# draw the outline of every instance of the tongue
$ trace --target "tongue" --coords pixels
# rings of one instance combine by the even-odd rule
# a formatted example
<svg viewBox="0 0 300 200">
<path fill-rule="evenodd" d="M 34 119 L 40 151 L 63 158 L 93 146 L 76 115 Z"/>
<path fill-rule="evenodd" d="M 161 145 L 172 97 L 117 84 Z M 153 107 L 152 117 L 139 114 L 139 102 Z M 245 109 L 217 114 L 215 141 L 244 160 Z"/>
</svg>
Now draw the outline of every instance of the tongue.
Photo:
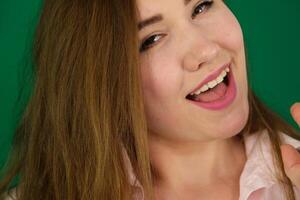
<svg viewBox="0 0 300 200">
<path fill-rule="evenodd" d="M 219 99 L 225 95 L 227 88 L 223 81 L 216 86 L 214 88 L 210 89 L 205 92 L 202 93 L 195 98 L 195 101 L 204 102 L 211 102 Z"/>
</svg>

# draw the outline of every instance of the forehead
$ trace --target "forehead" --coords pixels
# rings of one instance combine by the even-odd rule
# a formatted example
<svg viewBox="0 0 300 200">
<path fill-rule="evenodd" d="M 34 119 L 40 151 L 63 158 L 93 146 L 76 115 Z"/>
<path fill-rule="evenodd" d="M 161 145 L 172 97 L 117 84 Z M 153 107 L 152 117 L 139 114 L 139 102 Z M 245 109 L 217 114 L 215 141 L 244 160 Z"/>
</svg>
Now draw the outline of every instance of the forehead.
<svg viewBox="0 0 300 200">
<path fill-rule="evenodd" d="M 192 0 L 137 0 L 137 4 L 140 15 L 140 16 L 142 19 L 150 16 L 151 15 L 167 12 L 174 11 L 180 7 L 182 7 L 186 5 L 191 1 L 194 1 Z"/>
</svg>

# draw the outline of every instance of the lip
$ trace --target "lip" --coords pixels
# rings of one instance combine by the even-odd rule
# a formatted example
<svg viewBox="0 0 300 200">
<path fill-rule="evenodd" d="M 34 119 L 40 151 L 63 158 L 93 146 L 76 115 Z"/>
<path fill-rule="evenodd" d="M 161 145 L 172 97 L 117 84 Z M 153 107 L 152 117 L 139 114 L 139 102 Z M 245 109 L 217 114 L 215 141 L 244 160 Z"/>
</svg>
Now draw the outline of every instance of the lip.
<svg viewBox="0 0 300 200">
<path fill-rule="evenodd" d="M 211 81 L 217 78 L 223 70 L 230 66 L 231 63 L 229 62 L 225 64 L 221 67 L 210 74 L 194 89 L 189 93 L 188 94 L 188 95 L 192 93 L 194 93 L 198 90 L 204 85 L 210 81 Z"/>
<path fill-rule="evenodd" d="M 237 91 L 236 82 L 234 76 L 234 75 L 232 72 L 228 74 L 228 78 L 229 80 L 228 82 L 229 84 L 226 91 L 225 95 L 219 99 L 215 101 L 211 102 L 201 102 L 189 100 L 187 100 L 197 106 L 210 110 L 215 110 L 215 111 L 224 109 L 226 108 L 233 103 L 237 95 Z"/>
</svg>

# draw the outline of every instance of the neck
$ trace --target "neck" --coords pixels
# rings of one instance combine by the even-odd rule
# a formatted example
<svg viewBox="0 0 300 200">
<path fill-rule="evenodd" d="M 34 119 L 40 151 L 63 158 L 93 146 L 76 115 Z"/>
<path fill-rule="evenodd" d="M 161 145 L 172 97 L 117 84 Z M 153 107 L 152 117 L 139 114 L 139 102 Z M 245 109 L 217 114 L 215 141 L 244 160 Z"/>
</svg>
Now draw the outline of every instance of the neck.
<svg viewBox="0 0 300 200">
<path fill-rule="evenodd" d="M 226 180 L 239 182 L 239 178 L 244 166 L 246 158 L 243 140 L 237 136 L 226 139 L 213 140 L 202 142 L 194 142 L 174 143 L 155 137 L 150 136 L 150 155 L 152 166 L 154 170 L 154 185 L 165 186 L 169 188 L 194 188 L 205 187 L 219 183 Z"/>
</svg>

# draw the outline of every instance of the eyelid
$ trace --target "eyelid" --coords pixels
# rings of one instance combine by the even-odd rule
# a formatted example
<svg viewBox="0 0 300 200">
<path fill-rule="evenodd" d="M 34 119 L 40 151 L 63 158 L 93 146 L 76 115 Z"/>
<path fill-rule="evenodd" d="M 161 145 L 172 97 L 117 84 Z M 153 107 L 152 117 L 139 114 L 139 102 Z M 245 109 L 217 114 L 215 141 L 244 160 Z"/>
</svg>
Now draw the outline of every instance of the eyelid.
<svg viewBox="0 0 300 200">
<path fill-rule="evenodd" d="M 205 10 L 202 12 L 205 12 L 213 5 L 214 1 L 215 0 L 202 0 L 200 1 L 194 5 L 192 11 L 193 11 L 192 14 L 192 18 L 196 17 L 196 15 L 194 15 L 195 11 L 197 8 L 197 7 L 201 6 L 201 5 L 205 7 Z"/>
<path fill-rule="evenodd" d="M 151 48 L 153 48 L 151 47 L 157 45 L 157 43 L 159 43 L 161 39 L 167 35 L 168 34 L 162 33 L 153 33 L 154 34 L 150 34 L 149 36 L 146 36 L 144 40 L 142 40 L 141 44 L 139 50 L 140 48 L 140 52 L 146 51 Z M 155 41 L 150 45 L 148 45 L 148 47 L 144 49 L 142 49 L 143 45 L 146 41 L 152 37 L 155 37 L 153 36 L 159 37 L 159 39 Z"/>
<path fill-rule="evenodd" d="M 154 33 L 147 36 L 146 35 L 145 39 L 143 39 L 140 45 L 139 51 L 142 53 L 142 52 L 146 51 L 156 45 L 160 42 L 160 39 L 167 35 L 166 34 L 160 33 Z M 192 18 L 194 18 L 199 14 L 203 13 L 210 9 L 214 2 L 214 0 L 201 0 L 193 6 L 192 13 Z M 143 44 L 149 39 L 154 36 L 158 36 L 162 37 L 159 39 L 155 41 L 147 47 L 144 50 L 143 48 Z M 196 9 L 200 6 L 203 6 L 204 8 L 203 12 L 195 14 Z"/>
</svg>

